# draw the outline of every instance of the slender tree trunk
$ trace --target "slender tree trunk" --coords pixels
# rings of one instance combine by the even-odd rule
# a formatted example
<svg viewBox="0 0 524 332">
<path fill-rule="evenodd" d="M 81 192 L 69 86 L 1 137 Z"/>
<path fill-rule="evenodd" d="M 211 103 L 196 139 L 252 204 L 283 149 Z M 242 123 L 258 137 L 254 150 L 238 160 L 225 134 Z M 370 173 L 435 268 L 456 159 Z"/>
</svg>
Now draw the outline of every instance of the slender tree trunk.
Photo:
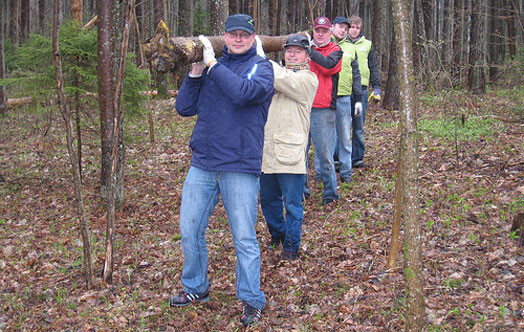
<svg viewBox="0 0 524 332">
<path fill-rule="evenodd" d="M 21 1 L 20 22 L 21 38 L 22 40 L 26 40 L 28 38 L 30 30 L 30 1 L 28 0 L 23 0 Z"/>
<path fill-rule="evenodd" d="M 5 11 L 1 10 L 0 15 L 0 80 L 5 78 L 5 71 L 4 48 L 4 12 Z M 7 115 L 7 107 L 6 103 L 7 99 L 5 91 L 5 86 L 1 84 L 0 89 L 0 117 Z"/>
<path fill-rule="evenodd" d="M 384 30 L 385 32 L 384 24 L 384 20 L 385 16 L 383 0 L 373 0 L 372 6 L 373 10 L 372 26 L 371 33 L 374 50 L 375 50 L 379 67 L 381 63 L 382 54 L 384 53 L 384 45 L 386 44 L 384 38 Z"/>
<path fill-rule="evenodd" d="M 73 20 L 77 22 L 81 27 L 83 20 L 83 14 L 82 16 L 83 10 L 83 4 L 82 0 L 72 0 L 71 5 L 71 16 Z"/>
<path fill-rule="evenodd" d="M 388 255 L 387 267 L 391 268 L 396 268 L 396 261 L 400 244 L 400 230 L 402 218 L 402 162 L 403 158 L 402 153 L 402 142 L 400 142 L 399 147 L 397 170 L 397 176 L 395 184 L 394 212 L 391 238 L 390 249 Z"/>
<path fill-rule="evenodd" d="M 483 25 L 485 16 L 485 0 L 477 0 L 473 2 L 471 18 L 472 26 L 471 25 L 470 44 L 470 58 L 468 73 L 468 88 L 474 92 L 482 94 L 486 92 L 485 61 L 485 49 L 486 51 Z"/>
<path fill-rule="evenodd" d="M 20 10 L 21 12 L 21 0 L 12 0 L 12 5 L 11 7 L 12 11 L 10 28 L 11 26 L 11 32 L 10 34 L 12 39 L 15 46 L 16 47 L 18 47 L 20 43 L 20 37 L 21 31 L 20 29 L 21 25 L 20 21 L 21 17 Z"/>
<path fill-rule="evenodd" d="M 215 0 L 210 2 L 210 8 L 211 16 L 210 14 L 211 35 L 218 35 L 224 32 L 224 25 L 228 15 L 229 10 L 228 9 L 228 4 L 227 0 Z M 259 26 L 261 22 L 256 22 L 256 25 Z"/>
<path fill-rule="evenodd" d="M 45 31 L 47 31 L 46 22 L 45 9 L 46 11 L 46 0 L 38 0 L 38 9 L 39 25 L 40 33 L 43 34 L 44 34 Z"/>
<path fill-rule="evenodd" d="M 392 110 L 394 109 L 398 109 L 399 103 L 398 79 L 397 70 L 397 66 L 396 39 L 397 38 L 395 33 L 393 33 L 390 49 L 388 72 L 386 85 L 385 89 L 383 105 L 384 107 Z"/>
<path fill-rule="evenodd" d="M 503 20 L 503 7 L 502 0 L 489 0 L 489 14 L 488 18 L 489 22 L 488 35 L 489 44 L 488 51 L 489 77 L 490 81 L 495 79 L 499 73 L 499 66 L 503 63 L 504 57 L 504 52 L 502 36 L 504 32 L 502 24 Z"/>
<path fill-rule="evenodd" d="M 153 1 L 154 11 L 154 23 L 153 21 L 155 28 L 159 24 L 161 20 L 164 20 L 164 0 L 155 0 Z"/>
<path fill-rule="evenodd" d="M 159 72 L 152 72 L 152 78 L 155 83 L 155 87 L 158 92 L 156 98 L 162 99 L 168 96 L 167 89 L 167 83 L 165 79 L 165 75 Z M 153 5 L 154 3 L 154 26 L 157 27 L 159 26 L 160 22 L 164 20 L 164 11 L 163 0 L 154 0 Z M 186 14 L 179 12 L 179 17 Z"/>
<path fill-rule="evenodd" d="M 59 26 L 60 0 L 54 0 L 54 13 L 53 36 L 53 57 L 55 69 L 55 75 L 57 84 L 58 98 L 58 104 L 62 115 L 66 125 L 66 133 L 67 145 L 73 177 L 76 204 L 78 217 L 81 222 L 81 230 L 83 243 L 84 263 L 84 270 L 86 277 L 86 283 L 87 289 L 93 288 L 93 276 L 91 252 L 90 237 L 89 229 L 84 207 L 82 191 L 82 185 L 78 163 L 74 149 L 73 138 L 73 126 L 70 114 L 68 110 L 63 89 L 63 77 L 61 63 L 61 57 L 59 49 Z"/>
<path fill-rule="evenodd" d="M 507 19 L 506 20 L 507 38 L 509 46 L 509 53 L 511 58 L 515 57 L 517 53 L 516 40 L 516 32 L 514 19 L 514 15 L 513 0 L 506 0 L 506 15 Z M 519 12 L 521 11 L 516 11 Z"/>
<path fill-rule="evenodd" d="M 104 268 L 104 281 L 111 283 L 113 262 L 113 231 L 114 201 L 113 189 L 114 185 L 112 170 L 112 142 L 114 129 L 113 118 L 114 120 L 113 107 L 113 69 L 112 65 L 113 57 L 113 42 L 111 37 L 112 15 L 113 0 L 100 0 L 97 7 L 98 25 L 98 73 L 99 99 L 102 142 L 102 194 L 105 201 L 108 214 L 106 229 L 106 256 Z"/>
<path fill-rule="evenodd" d="M 193 20 L 194 8 L 193 1 L 187 0 L 179 0 L 178 15 L 178 34 L 181 36 L 193 36 Z M 210 1 L 210 7 L 214 2 L 215 1 Z M 213 11 L 211 10 L 211 15 L 213 15 Z"/>
<path fill-rule="evenodd" d="M 419 332 L 424 330 L 424 315 L 425 311 L 422 275 L 422 254 L 421 231 L 419 216 L 418 154 L 418 144 L 417 117 L 414 100 L 414 86 L 410 28 L 409 27 L 406 0 L 392 0 L 395 27 L 394 32 L 397 37 L 397 58 L 403 61 L 398 61 L 399 87 L 402 98 L 400 105 L 402 145 L 402 181 L 403 203 L 402 215 L 405 219 L 405 235 L 404 250 L 405 258 L 406 302 L 407 310 L 405 320 L 405 332 Z"/>
<path fill-rule="evenodd" d="M 237 0 L 229 0 L 229 15 L 231 15 L 239 13 L 239 9 Z"/>
</svg>

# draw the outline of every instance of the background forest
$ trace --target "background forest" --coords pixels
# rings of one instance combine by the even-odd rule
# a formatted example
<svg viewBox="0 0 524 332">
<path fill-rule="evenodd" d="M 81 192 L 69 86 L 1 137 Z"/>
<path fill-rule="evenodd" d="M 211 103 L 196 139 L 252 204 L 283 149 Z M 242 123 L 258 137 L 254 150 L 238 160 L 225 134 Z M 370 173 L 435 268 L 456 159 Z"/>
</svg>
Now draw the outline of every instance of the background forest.
<svg viewBox="0 0 524 332">
<path fill-rule="evenodd" d="M 382 103 L 370 104 L 366 121 L 366 154 L 370 167 L 356 170 L 352 184 L 340 184 L 340 200 L 334 207 L 321 207 L 322 184 L 312 181 L 313 196 L 305 202 L 305 216 L 300 260 L 280 263 L 278 254 L 264 248 L 270 237 L 260 210 L 257 230 L 262 256 L 262 288 L 269 300 L 260 324 L 252 331 L 403 331 L 408 313 L 402 254 L 393 267 L 387 264 L 395 207 L 403 96 L 399 91 L 398 65 L 407 60 L 396 56 L 399 34 L 394 25 L 393 1 L 235 0 L 190 1 L 152 0 L 121 1 L 103 0 L 3 0 L 0 9 L 0 331 L 238 331 L 240 307 L 234 293 L 235 254 L 224 208 L 220 204 L 211 218 L 207 238 L 210 255 L 211 303 L 181 308 L 168 308 L 165 300 L 179 290 L 182 267 L 179 226 L 180 193 L 192 157 L 188 144 L 195 119 L 179 117 L 173 107 L 178 87 L 188 70 L 182 66 L 169 74 L 154 72 L 140 47 L 158 32 L 159 21 L 165 22 L 171 36 L 221 35 L 227 15 L 247 12 L 255 18 L 257 34 L 276 36 L 309 29 L 314 18 L 358 15 L 364 19 L 363 33 L 372 41 L 379 61 L 383 93 Z M 424 331 L 520 331 L 524 329 L 524 238 L 522 227 L 524 207 L 524 0 L 416 0 L 399 2 L 407 4 L 413 62 L 418 145 L 420 240 L 423 255 Z M 57 53 L 61 60 L 62 80 L 57 89 Z"/>
</svg>

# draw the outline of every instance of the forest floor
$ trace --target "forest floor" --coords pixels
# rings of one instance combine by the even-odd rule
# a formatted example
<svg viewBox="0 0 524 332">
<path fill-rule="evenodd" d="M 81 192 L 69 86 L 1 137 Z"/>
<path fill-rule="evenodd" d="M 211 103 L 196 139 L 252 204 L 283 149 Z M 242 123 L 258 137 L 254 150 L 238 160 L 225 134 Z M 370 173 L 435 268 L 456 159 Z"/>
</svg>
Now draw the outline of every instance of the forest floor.
<svg viewBox="0 0 524 332">
<path fill-rule="evenodd" d="M 116 217 L 114 283 L 107 285 L 101 282 L 105 245 L 105 218 L 98 195 L 100 158 L 98 117 L 95 110 L 83 119 L 83 165 L 84 199 L 92 237 L 97 286 L 91 290 L 86 289 L 82 269 L 82 242 L 74 205 L 74 195 L 62 121 L 57 110 L 36 111 L 31 107 L 16 109 L 0 121 L 0 331 L 239 331 L 241 306 L 235 295 L 235 252 L 223 206 L 219 204 L 210 220 L 207 236 L 209 255 L 210 303 L 172 309 L 166 305 L 167 298 L 181 290 L 182 257 L 179 230 L 179 210 L 181 190 L 190 161 L 188 143 L 194 120 L 178 116 L 174 110 L 174 100 L 152 102 L 155 125 L 155 145 L 150 145 L 147 118 L 127 119 L 125 187 L 126 201 Z M 468 95 L 461 92 L 445 92 L 420 95 L 419 129 L 420 220 L 422 231 L 423 274 L 427 331 L 524 331 L 524 249 L 518 245 L 518 234 L 509 232 L 513 218 L 524 205 L 524 87 L 493 91 L 484 96 Z M 321 206 L 321 184 L 313 182 L 313 196 L 306 201 L 300 259 L 292 262 L 279 261 L 280 251 L 266 250 L 269 235 L 260 209 L 256 227 L 262 255 L 261 281 L 267 300 L 261 322 L 249 331 L 402 331 L 404 326 L 405 296 L 402 253 L 398 253 L 398 269 L 387 269 L 386 264 L 391 234 L 399 136 L 399 114 L 371 105 L 366 122 L 367 138 L 366 162 L 371 167 L 355 170 L 353 182 L 339 186 L 340 199 L 334 206 Z"/>
</svg>

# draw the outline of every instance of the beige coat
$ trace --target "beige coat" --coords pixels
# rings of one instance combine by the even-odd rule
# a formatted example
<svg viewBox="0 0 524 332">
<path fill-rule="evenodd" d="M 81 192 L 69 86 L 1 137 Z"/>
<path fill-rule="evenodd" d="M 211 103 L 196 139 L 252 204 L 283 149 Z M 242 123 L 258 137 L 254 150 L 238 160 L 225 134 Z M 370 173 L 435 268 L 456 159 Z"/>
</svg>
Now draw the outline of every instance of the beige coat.
<svg viewBox="0 0 524 332">
<path fill-rule="evenodd" d="M 318 80 L 315 74 L 309 70 L 292 71 L 281 66 L 272 60 L 274 75 L 274 85 L 275 93 L 269 108 L 267 121 L 264 130 L 264 143 L 262 165 L 262 172 L 268 174 L 279 173 L 306 174 L 306 152 L 310 123 L 310 114 L 312 105 L 318 86 Z"/>
</svg>

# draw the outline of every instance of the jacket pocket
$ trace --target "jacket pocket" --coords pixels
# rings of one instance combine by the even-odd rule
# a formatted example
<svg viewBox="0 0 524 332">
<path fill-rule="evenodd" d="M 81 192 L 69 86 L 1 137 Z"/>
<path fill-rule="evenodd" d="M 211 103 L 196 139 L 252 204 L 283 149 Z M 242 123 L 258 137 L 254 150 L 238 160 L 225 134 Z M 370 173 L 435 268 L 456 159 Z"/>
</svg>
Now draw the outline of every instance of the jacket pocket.
<svg viewBox="0 0 524 332">
<path fill-rule="evenodd" d="M 307 136 L 303 134 L 299 133 L 274 133 L 275 152 L 276 160 L 280 163 L 284 165 L 293 165 L 297 164 L 302 161 L 305 157 L 305 146 L 307 143 Z"/>
</svg>

